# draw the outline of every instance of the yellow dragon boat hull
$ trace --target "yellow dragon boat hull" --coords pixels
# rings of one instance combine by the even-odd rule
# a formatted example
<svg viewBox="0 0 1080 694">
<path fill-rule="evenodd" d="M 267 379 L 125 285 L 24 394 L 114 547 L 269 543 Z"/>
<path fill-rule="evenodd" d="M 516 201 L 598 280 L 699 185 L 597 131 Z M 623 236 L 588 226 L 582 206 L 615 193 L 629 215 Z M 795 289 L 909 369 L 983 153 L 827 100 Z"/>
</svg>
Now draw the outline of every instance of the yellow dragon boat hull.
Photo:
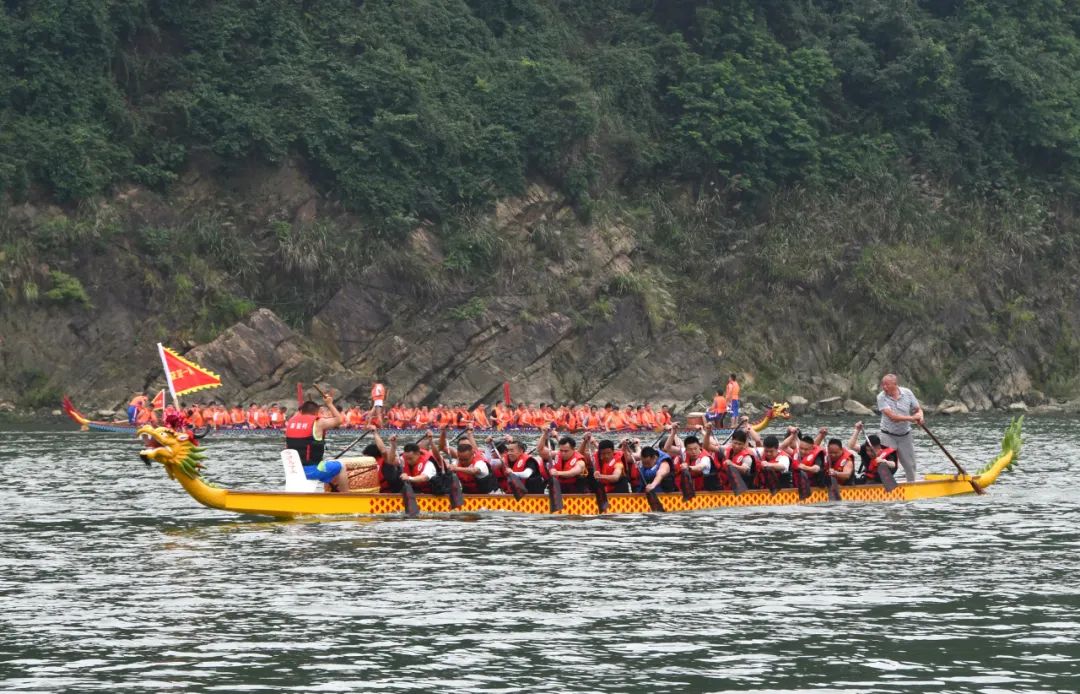
<svg viewBox="0 0 1080 694">
<path fill-rule="evenodd" d="M 168 471 L 196 501 L 210 508 L 237 513 L 288 518 L 303 516 L 394 516 L 404 514 L 404 503 L 401 494 L 258 491 L 239 491 L 214 487 L 204 482 L 189 462 L 181 463 L 178 458 L 171 458 L 167 447 L 143 450 L 143 456 L 163 463 Z M 691 500 L 684 500 L 680 492 L 658 494 L 666 512 L 684 512 L 739 507 L 760 507 L 823 504 L 829 502 L 825 488 L 814 488 L 810 496 L 800 501 L 796 489 L 788 488 L 773 494 L 766 490 L 750 490 L 737 495 L 730 491 L 698 492 Z M 888 493 L 882 485 L 841 486 L 841 501 L 867 503 L 900 502 L 960 495 L 974 493 L 969 476 L 951 475 L 928 475 L 924 480 L 900 484 Z M 516 500 L 512 495 L 465 495 L 463 507 L 451 509 L 448 497 L 417 494 L 416 498 L 421 513 L 509 513 L 535 515 L 551 515 L 548 496 L 528 495 Z M 1000 455 L 973 479 L 983 488 L 992 485 L 1003 471 L 1011 466 L 1019 452 L 1019 420 L 1010 427 Z M 608 494 L 608 514 L 633 514 L 651 512 L 644 494 Z M 554 515 L 595 515 L 600 513 L 593 494 L 568 494 L 563 496 L 563 509 Z M 141 433 L 156 431 L 146 427 Z"/>
</svg>

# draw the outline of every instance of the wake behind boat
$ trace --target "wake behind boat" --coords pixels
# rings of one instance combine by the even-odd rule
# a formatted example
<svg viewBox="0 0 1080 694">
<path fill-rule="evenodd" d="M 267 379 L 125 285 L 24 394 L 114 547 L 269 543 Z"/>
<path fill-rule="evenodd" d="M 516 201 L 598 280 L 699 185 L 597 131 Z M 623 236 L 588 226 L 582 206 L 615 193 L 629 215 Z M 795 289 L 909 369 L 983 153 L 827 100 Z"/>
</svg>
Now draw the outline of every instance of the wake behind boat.
<svg viewBox="0 0 1080 694">
<path fill-rule="evenodd" d="M 146 464 L 159 463 L 196 501 L 211 508 L 237 513 L 287 518 L 302 516 L 392 516 L 407 513 L 467 513 L 494 512 L 524 514 L 596 515 L 602 512 L 622 514 L 667 511 L 679 512 L 741 507 L 819 504 L 838 501 L 871 503 L 907 501 L 967 494 L 992 484 L 1019 459 L 1022 418 L 1014 421 L 1005 432 L 1000 453 L 975 475 L 930 474 L 920 481 L 901 483 L 889 490 L 882 484 L 864 484 L 841 487 L 833 498 L 824 487 L 814 487 L 804 494 L 797 488 L 706 491 L 687 493 L 619 493 L 607 495 L 603 502 L 598 494 L 580 493 L 562 495 L 557 506 L 551 494 L 465 494 L 456 499 L 449 495 L 354 492 L 335 493 L 262 490 L 246 491 L 220 488 L 207 483 L 201 475 L 207 455 L 188 435 L 162 427 L 143 427 L 138 431 L 146 446 L 139 454 Z M 362 457 L 350 461 L 368 474 L 375 468 L 376 460 Z"/>
</svg>

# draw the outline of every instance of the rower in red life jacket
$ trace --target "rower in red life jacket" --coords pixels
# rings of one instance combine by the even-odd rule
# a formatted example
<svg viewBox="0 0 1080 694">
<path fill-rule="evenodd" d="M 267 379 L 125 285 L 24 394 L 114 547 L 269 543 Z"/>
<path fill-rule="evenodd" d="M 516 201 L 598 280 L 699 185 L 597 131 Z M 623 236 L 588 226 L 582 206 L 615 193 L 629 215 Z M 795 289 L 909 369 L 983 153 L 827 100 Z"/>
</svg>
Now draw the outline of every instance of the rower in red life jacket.
<svg viewBox="0 0 1080 694">
<path fill-rule="evenodd" d="M 812 486 L 825 486 L 824 474 L 826 453 L 809 434 L 801 434 L 798 439 L 798 452 L 795 459 L 792 472 L 793 478 L 800 471 L 804 473 Z"/>
<path fill-rule="evenodd" d="M 584 458 L 575 448 L 576 442 L 572 437 L 566 436 L 560 439 L 558 443 L 558 448 L 553 451 L 548 449 L 547 444 L 549 435 L 554 432 L 553 428 L 544 429 L 538 444 L 538 453 L 543 461 L 552 463 L 549 475 L 558 478 L 563 492 L 568 493 L 580 493 L 583 489 L 583 478 L 588 474 Z"/>
<path fill-rule="evenodd" d="M 371 432 L 374 443 L 368 444 L 363 450 L 361 454 L 375 459 L 378 476 L 379 493 L 400 493 L 402 489 L 402 466 L 399 462 L 396 453 L 397 438 L 396 434 L 390 437 L 390 444 L 389 449 L 381 438 L 376 427 L 368 424 L 364 429 Z"/>
<path fill-rule="evenodd" d="M 758 461 L 754 484 L 754 488 L 774 490 L 791 486 L 790 473 L 791 457 L 782 450 L 779 441 L 776 436 L 771 435 L 764 438 L 762 446 L 755 450 Z"/>
<path fill-rule="evenodd" d="M 734 486 L 730 479 L 730 475 L 739 474 L 748 487 L 754 484 L 757 460 L 753 449 L 748 444 L 748 435 L 746 430 L 738 429 L 732 433 L 730 443 L 722 451 L 723 458 L 721 465 L 721 470 L 726 470 L 729 476 L 728 483 L 730 489 Z"/>
<path fill-rule="evenodd" d="M 612 440 L 606 439 L 599 441 L 596 454 L 588 453 L 592 439 L 591 433 L 586 433 L 583 438 L 582 447 L 579 451 L 583 455 L 592 455 L 596 480 L 604 485 L 606 493 L 629 493 L 629 474 L 622 450 L 616 451 L 615 444 Z"/>
<path fill-rule="evenodd" d="M 695 491 L 709 490 L 710 491 L 719 489 L 713 457 L 702 447 L 702 439 L 694 435 L 685 436 L 680 447 L 676 436 L 677 426 L 667 424 L 668 437 L 663 450 L 673 457 L 674 470 L 673 474 L 677 485 L 681 483 L 681 470 L 685 467 L 689 469 Z M 698 432 L 704 432 L 704 427 L 698 427 Z"/>
<path fill-rule="evenodd" d="M 331 486 L 334 491 L 345 493 L 349 491 L 348 475 L 344 465 L 339 461 L 324 461 L 325 443 L 325 432 L 338 427 L 341 423 L 341 416 L 329 395 L 324 395 L 324 401 L 329 412 L 328 417 L 319 417 L 319 406 L 313 401 L 305 401 L 299 410 L 285 425 L 286 448 L 296 450 L 299 454 L 307 479 L 320 481 Z"/>
<path fill-rule="evenodd" d="M 847 448 L 856 450 L 860 459 L 860 464 L 856 482 L 862 484 L 880 484 L 881 480 L 878 471 L 879 465 L 885 464 L 891 471 L 896 472 L 898 465 L 898 455 L 895 449 L 883 447 L 880 438 L 877 434 L 872 434 L 866 437 L 867 441 L 860 442 L 863 432 L 863 422 L 857 422 L 854 431 L 847 444 Z"/>
<path fill-rule="evenodd" d="M 826 450 L 826 475 L 835 478 L 839 485 L 851 485 L 855 483 L 854 451 L 847 449 L 839 438 L 830 438 Z"/>
<path fill-rule="evenodd" d="M 432 485 L 443 463 L 437 449 L 421 449 L 419 445 L 415 443 L 405 444 L 402 455 L 403 471 L 400 480 L 411 482 L 417 492 L 424 493 L 433 493 Z M 429 446 L 431 438 L 429 433 L 427 439 Z M 392 441 L 396 441 L 396 437 L 392 437 Z"/>
<path fill-rule="evenodd" d="M 527 493 L 532 494 L 543 494 L 547 483 L 546 470 L 541 462 L 535 457 L 527 453 L 525 446 L 521 441 L 511 440 L 506 443 L 505 451 L 502 455 L 503 466 L 507 475 L 514 475 L 523 482 Z"/>
<path fill-rule="evenodd" d="M 466 440 L 460 443 L 457 448 L 447 446 L 445 427 L 440 431 L 439 450 L 451 456 L 447 466 L 460 478 L 463 493 L 474 494 L 490 494 L 498 489 L 496 478 L 486 458 L 479 448 L 474 437 L 472 427 L 466 429 Z"/>
</svg>

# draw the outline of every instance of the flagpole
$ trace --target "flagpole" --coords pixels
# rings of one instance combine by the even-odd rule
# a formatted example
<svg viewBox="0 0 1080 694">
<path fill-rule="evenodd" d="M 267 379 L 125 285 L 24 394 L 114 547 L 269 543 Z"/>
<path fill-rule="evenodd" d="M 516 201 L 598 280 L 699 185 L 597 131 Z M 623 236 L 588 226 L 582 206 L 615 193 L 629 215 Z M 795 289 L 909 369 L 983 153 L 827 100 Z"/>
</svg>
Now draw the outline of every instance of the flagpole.
<svg viewBox="0 0 1080 694">
<path fill-rule="evenodd" d="M 163 346 L 161 343 L 157 343 L 160 359 L 161 359 L 169 390 L 173 398 L 174 404 L 178 410 L 180 407 L 180 403 L 175 391 L 170 371 L 167 363 Z"/>
</svg>

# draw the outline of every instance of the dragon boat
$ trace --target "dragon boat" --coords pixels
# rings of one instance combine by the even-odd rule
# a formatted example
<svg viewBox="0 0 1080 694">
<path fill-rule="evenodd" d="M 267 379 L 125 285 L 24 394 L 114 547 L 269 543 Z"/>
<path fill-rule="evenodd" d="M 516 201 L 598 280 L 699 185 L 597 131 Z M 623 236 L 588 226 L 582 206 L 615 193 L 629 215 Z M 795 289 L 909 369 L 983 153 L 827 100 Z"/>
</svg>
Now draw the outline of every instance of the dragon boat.
<svg viewBox="0 0 1080 694">
<path fill-rule="evenodd" d="M 345 493 L 230 490 L 211 485 L 201 477 L 207 453 L 187 436 L 163 427 L 145 426 L 138 431 L 145 445 L 139 455 L 147 464 L 158 463 L 197 501 L 208 507 L 236 513 L 285 518 L 308 516 L 397 516 L 405 513 L 405 501 L 401 494 L 381 494 L 367 486 L 373 483 L 374 459 L 358 458 L 349 462 L 350 475 L 355 464 L 367 478 L 358 482 L 362 490 Z M 888 492 L 881 484 L 845 486 L 840 487 L 840 501 L 870 503 L 911 501 L 972 493 L 977 483 L 982 489 L 994 483 L 1000 474 L 1016 463 L 1020 452 L 1022 417 L 1011 423 L 1004 436 L 999 454 L 975 475 L 929 474 L 921 481 L 901 483 Z M 600 513 L 596 497 L 591 494 L 569 494 L 562 497 L 562 509 L 554 512 L 548 495 L 465 495 L 462 504 L 453 509 L 448 497 L 418 494 L 415 498 L 421 513 L 436 514 L 493 512 L 543 515 L 552 514 L 590 516 Z M 688 500 L 678 493 L 657 494 L 664 511 L 697 511 L 735 507 L 761 507 L 831 503 L 825 488 L 813 488 L 809 496 L 801 500 L 796 489 L 765 490 L 698 492 Z M 607 513 L 634 514 L 654 512 L 645 494 L 608 494 Z"/>
<path fill-rule="evenodd" d="M 135 434 L 140 426 L 124 421 L 111 421 L 91 420 L 76 409 L 71 400 L 65 396 L 61 404 L 64 413 L 85 431 Z M 199 436 L 222 437 L 283 437 L 283 430 L 276 428 L 254 429 L 246 427 L 227 427 L 207 428 L 200 431 Z M 766 409 L 760 418 L 751 425 L 757 431 L 763 431 L 774 419 L 790 419 L 790 407 L 788 403 L 774 403 Z M 539 428 L 516 427 L 505 430 L 491 429 L 474 429 L 474 435 L 478 438 L 489 436 L 499 436 L 509 433 L 525 437 L 537 437 L 542 433 Z M 407 438 L 421 438 L 429 429 L 404 428 L 383 428 L 378 430 L 381 436 L 396 435 Z M 327 437 L 334 438 L 362 433 L 365 429 L 352 427 L 341 427 L 327 432 Z M 658 435 L 659 430 L 611 431 L 613 436 L 645 437 Z M 713 429 L 718 433 L 725 436 L 732 429 Z M 702 418 L 704 413 L 698 413 Z"/>
</svg>

